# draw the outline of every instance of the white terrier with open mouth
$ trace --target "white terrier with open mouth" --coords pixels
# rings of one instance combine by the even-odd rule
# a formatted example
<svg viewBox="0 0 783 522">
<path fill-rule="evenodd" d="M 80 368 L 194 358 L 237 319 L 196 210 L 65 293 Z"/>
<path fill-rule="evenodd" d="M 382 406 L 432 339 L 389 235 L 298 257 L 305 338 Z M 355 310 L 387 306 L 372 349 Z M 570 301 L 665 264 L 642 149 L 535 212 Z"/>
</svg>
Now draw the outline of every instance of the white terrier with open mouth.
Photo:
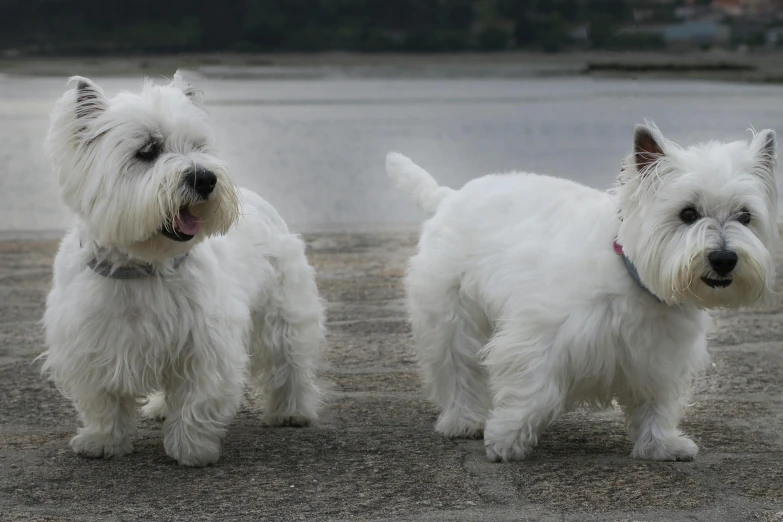
<svg viewBox="0 0 783 522">
<path fill-rule="evenodd" d="M 755 133 L 751 142 L 709 143 L 683 149 L 666 139 L 653 124 L 635 128 L 633 153 L 627 158 L 617 188 L 605 193 L 566 180 L 526 173 L 482 176 L 457 191 L 438 186 L 429 174 L 399 153 L 388 154 L 386 168 L 391 178 L 433 216 L 424 224 L 416 256 L 411 259 L 406 282 L 409 313 L 427 392 L 441 411 L 435 430 L 450 437 L 482 437 L 491 462 L 525 459 L 543 431 L 564 412 L 580 404 L 607 406 L 615 399 L 625 410 L 635 458 L 659 460 L 692 460 L 698 451 L 696 444 L 677 430 L 694 377 L 707 361 L 706 336 L 711 320 L 706 310 L 756 304 L 770 297 L 775 279 L 774 249 L 778 239 L 774 131 Z"/>
<path fill-rule="evenodd" d="M 201 94 L 177 72 L 171 85 L 157 86 L 147 81 L 140 94 L 124 92 L 109 100 L 92 81 L 77 76 L 54 109 L 45 146 L 59 181 L 63 201 L 76 215 L 76 224 L 63 240 L 55 260 L 53 286 L 48 297 L 44 321 L 48 348 L 43 367 L 79 412 L 83 425 L 70 443 L 75 452 L 88 457 L 119 457 L 132 451 L 131 437 L 135 431 L 137 398 L 152 395 L 143 413 L 163 419 L 165 452 L 184 466 L 204 466 L 219 460 L 221 439 L 241 402 L 247 376 L 266 392 L 265 418 L 269 425 L 305 425 L 316 419 L 320 396 L 314 374 L 324 335 L 324 312 L 303 242 L 289 231 L 273 207 L 253 192 L 236 187 L 228 168 L 216 151 L 212 127 L 201 103 Z"/>
</svg>

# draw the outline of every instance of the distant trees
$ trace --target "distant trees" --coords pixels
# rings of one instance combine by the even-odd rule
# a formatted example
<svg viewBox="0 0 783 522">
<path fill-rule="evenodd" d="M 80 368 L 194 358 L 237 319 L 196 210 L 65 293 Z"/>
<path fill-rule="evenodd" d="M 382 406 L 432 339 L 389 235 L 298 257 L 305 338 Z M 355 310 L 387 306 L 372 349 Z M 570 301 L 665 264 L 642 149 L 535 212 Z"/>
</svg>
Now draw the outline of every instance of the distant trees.
<svg viewBox="0 0 783 522">
<path fill-rule="evenodd" d="M 106 2 L 102 0 L 3 0 L 0 4 L 0 48 L 43 54 L 97 54 L 135 52 L 159 53 L 176 51 L 193 52 L 226 51 L 252 52 L 269 51 L 321 51 L 330 50 L 430 52 L 464 50 L 500 50 L 514 48 L 556 51 L 574 46 L 574 32 L 588 35 L 578 44 L 601 48 L 615 46 L 617 29 L 633 20 L 632 0 L 222 0 L 136 0 L 132 2 Z"/>
</svg>

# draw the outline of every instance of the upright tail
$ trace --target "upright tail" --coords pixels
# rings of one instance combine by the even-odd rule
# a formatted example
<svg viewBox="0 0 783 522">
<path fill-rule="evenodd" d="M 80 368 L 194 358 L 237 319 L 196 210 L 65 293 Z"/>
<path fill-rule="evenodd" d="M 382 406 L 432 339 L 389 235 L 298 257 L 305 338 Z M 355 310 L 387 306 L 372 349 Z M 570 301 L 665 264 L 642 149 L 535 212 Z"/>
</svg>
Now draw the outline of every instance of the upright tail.
<svg viewBox="0 0 783 522">
<path fill-rule="evenodd" d="M 433 215 L 442 201 L 449 195 L 453 193 L 453 189 L 439 186 L 433 177 L 407 157 L 399 153 L 391 152 L 386 156 L 386 172 L 398 188 L 409 194 L 424 211 Z"/>
</svg>

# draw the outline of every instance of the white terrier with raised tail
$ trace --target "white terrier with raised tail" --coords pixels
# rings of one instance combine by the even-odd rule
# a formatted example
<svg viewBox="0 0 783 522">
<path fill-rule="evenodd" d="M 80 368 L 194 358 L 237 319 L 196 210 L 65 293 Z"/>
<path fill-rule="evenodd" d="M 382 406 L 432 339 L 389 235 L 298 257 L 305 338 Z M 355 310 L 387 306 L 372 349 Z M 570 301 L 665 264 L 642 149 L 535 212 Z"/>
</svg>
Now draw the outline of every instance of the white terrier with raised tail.
<svg viewBox="0 0 783 522">
<path fill-rule="evenodd" d="M 430 175 L 401 154 L 388 154 L 386 168 L 391 178 L 433 216 L 423 226 L 417 254 L 411 259 L 406 281 L 409 313 L 426 389 L 441 412 L 435 430 L 449 437 L 482 437 L 491 462 L 526 458 L 542 432 L 560 415 L 578 405 L 610 406 L 615 399 L 625 411 L 635 458 L 691 461 L 698 452 L 696 444 L 677 429 L 695 376 L 707 361 L 706 336 L 711 320 L 706 310 L 757 304 L 770 297 L 776 276 L 772 253 L 778 240 L 774 131 L 766 130 L 753 135 L 751 142 L 708 143 L 683 149 L 665 138 L 653 124 L 635 128 L 632 154 L 626 160 L 617 187 L 606 193 L 567 180 L 525 173 L 486 176 L 471 181 L 458 191 L 438 186 Z"/>
<path fill-rule="evenodd" d="M 53 111 L 45 147 L 59 181 L 63 201 L 76 215 L 75 225 L 63 240 L 54 263 L 53 286 L 48 296 L 44 320 L 48 347 L 43 368 L 75 406 L 83 424 L 70 444 L 75 452 L 88 457 L 118 457 L 131 452 L 136 420 L 137 398 L 152 395 L 143 412 L 149 417 L 162 418 L 165 452 L 184 466 L 204 466 L 219 460 L 221 439 L 242 401 L 244 382 L 249 379 L 266 393 L 265 417 L 270 426 L 303 426 L 316 419 L 320 395 L 314 376 L 324 334 L 324 311 L 302 241 L 289 231 L 274 208 L 254 192 L 237 188 L 228 167 L 217 152 L 212 126 L 201 104 L 201 95 L 178 72 L 170 85 L 157 86 L 147 81 L 139 94 L 123 92 L 108 100 L 95 82 L 75 76 Z"/>
</svg>

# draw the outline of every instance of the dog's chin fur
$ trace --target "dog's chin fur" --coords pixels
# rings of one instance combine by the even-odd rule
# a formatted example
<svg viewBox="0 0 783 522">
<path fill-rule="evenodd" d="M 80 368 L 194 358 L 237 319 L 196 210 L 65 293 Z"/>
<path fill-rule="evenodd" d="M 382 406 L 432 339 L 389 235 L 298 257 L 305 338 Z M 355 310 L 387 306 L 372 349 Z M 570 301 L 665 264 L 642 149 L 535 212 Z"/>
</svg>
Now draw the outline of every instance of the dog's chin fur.
<svg viewBox="0 0 783 522">
<path fill-rule="evenodd" d="M 411 259 L 406 282 L 408 309 L 426 390 L 442 411 L 435 429 L 446 436 L 484 438 L 488 458 L 494 461 L 522 460 L 530 453 L 542 431 L 562 413 L 580 404 L 609 406 L 616 399 L 627 415 L 634 457 L 661 460 L 691 460 L 698 447 L 678 430 L 693 379 L 707 361 L 706 336 L 710 323 L 708 309 L 758 304 L 770 296 L 775 274 L 771 253 L 777 244 L 777 195 L 774 177 L 774 132 L 762 131 L 749 143 L 711 143 L 683 149 L 666 140 L 653 125 L 637 128 L 632 154 L 616 188 L 605 193 L 562 179 L 523 173 L 493 175 L 473 180 L 457 191 L 439 187 L 429 174 L 398 153 L 387 156 L 387 171 L 394 182 L 434 216 L 424 224 L 417 254 Z M 726 277 L 714 273 L 707 259 L 709 252 L 727 248 L 737 253 L 738 265 Z M 643 287 L 634 280 L 613 245 L 616 240 L 635 267 Z M 689 224 L 680 214 L 688 205 L 698 209 L 699 219 Z M 702 278 L 733 280 L 726 288 L 710 288 Z M 745 209 L 752 215 L 749 223 L 739 223 Z"/>
<path fill-rule="evenodd" d="M 77 215 L 77 223 L 62 242 L 54 264 L 54 276 L 44 318 L 47 346 L 43 369 L 77 408 L 83 425 L 70 443 L 75 452 L 88 457 L 118 457 L 132 450 L 137 398 L 155 394 L 143 412 L 153 418 L 166 418 L 163 427 L 165 452 L 183 465 L 202 466 L 216 462 L 220 453 L 220 440 L 240 404 L 246 379 L 263 388 L 267 399 L 265 410 L 269 425 L 304 425 L 316 419 L 319 394 L 314 375 L 324 335 L 324 313 L 302 240 L 290 233 L 275 209 L 255 193 L 237 188 L 214 146 L 212 129 L 196 90 L 178 75 L 169 86 L 145 84 L 140 94 L 123 93 L 109 100 L 93 82 L 78 77 L 55 107 L 46 146 L 61 188 L 63 200 Z M 129 281 L 114 279 L 95 272 L 89 265 L 96 260 L 115 268 L 142 264 L 156 274 Z M 206 196 L 185 180 L 195 167 L 215 174 L 215 189 Z M 193 237 L 181 242 L 186 233 L 176 228 L 184 215 Z M 145 147 L 154 139 L 160 149 L 154 156 Z M 172 230 L 173 240 L 161 231 Z"/>
<path fill-rule="evenodd" d="M 216 230 L 216 222 L 222 219 L 232 219 L 224 215 L 215 220 L 217 206 L 217 200 L 198 204 L 189 207 L 191 213 L 200 220 L 201 224 L 199 232 L 188 239 L 180 240 L 169 237 L 162 231 L 163 225 L 154 230 L 151 236 L 143 240 L 124 244 L 114 244 L 113 247 L 127 254 L 132 258 L 150 262 L 160 262 L 183 255 L 203 241 L 214 235 L 224 235 L 229 228 L 223 227 Z M 87 230 L 84 235 L 90 235 Z"/>
<path fill-rule="evenodd" d="M 175 258 L 185 254 L 195 246 L 206 238 L 202 234 L 198 234 L 188 241 L 176 241 L 169 238 L 160 232 L 155 232 L 153 236 L 145 240 L 118 247 L 132 258 L 152 262 L 161 262 L 171 258 Z"/>
</svg>

